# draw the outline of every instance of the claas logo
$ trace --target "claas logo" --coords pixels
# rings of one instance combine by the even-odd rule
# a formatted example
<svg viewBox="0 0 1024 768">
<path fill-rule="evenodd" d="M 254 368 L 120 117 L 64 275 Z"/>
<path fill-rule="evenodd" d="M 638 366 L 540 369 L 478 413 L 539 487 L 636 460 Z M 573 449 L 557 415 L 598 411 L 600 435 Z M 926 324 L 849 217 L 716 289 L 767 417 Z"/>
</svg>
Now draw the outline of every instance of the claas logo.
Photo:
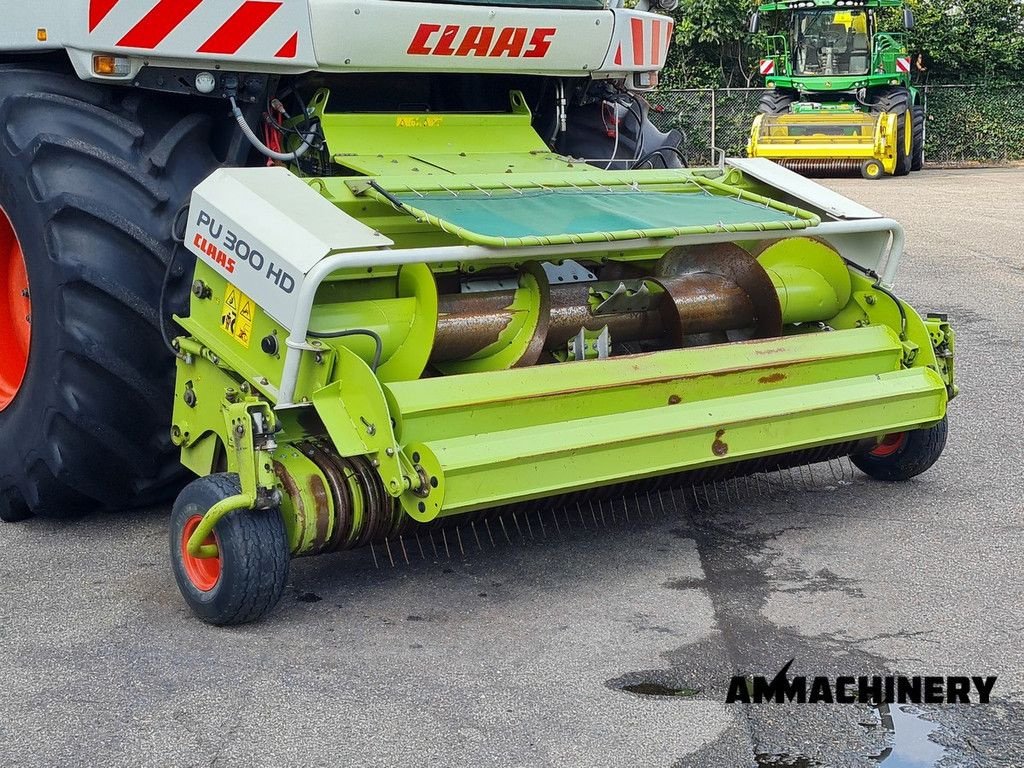
<svg viewBox="0 0 1024 768">
<path fill-rule="evenodd" d="M 426 23 L 419 26 L 407 51 L 411 55 L 506 58 L 542 58 L 547 55 L 557 30 L 553 28 L 506 27 L 445 25 Z"/>
</svg>

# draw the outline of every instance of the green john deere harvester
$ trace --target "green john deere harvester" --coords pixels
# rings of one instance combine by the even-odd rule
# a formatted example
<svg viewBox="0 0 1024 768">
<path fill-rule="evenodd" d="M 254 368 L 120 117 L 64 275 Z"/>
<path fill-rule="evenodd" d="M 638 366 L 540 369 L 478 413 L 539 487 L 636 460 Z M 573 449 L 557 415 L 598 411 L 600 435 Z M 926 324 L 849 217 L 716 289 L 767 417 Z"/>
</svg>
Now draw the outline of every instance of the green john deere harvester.
<svg viewBox="0 0 1024 768">
<path fill-rule="evenodd" d="M 748 155 L 771 159 L 805 174 L 828 174 L 859 170 L 866 179 L 878 179 L 885 175 L 903 176 L 924 166 L 925 110 L 922 92 L 911 85 L 912 62 L 904 32 L 884 31 L 885 9 L 903 10 L 903 27 L 913 29 L 913 15 L 902 0 L 780 0 L 761 4 L 751 20 L 752 31 L 760 29 L 765 13 L 774 17 L 775 29 L 785 30 L 767 37 L 767 51 L 759 65 L 769 90 L 761 98 L 760 113 L 752 126 Z"/>
</svg>

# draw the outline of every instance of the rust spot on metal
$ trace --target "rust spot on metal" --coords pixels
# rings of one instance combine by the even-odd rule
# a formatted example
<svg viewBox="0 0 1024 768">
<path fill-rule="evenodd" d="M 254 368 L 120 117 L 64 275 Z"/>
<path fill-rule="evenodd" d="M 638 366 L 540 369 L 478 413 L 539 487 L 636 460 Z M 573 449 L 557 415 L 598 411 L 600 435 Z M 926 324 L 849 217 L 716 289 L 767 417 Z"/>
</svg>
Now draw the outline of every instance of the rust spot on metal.
<svg viewBox="0 0 1024 768">
<path fill-rule="evenodd" d="M 307 542 L 305 541 L 306 521 L 306 508 L 297 483 L 292 475 L 281 462 L 274 461 L 273 465 L 275 474 L 282 486 L 292 506 L 297 526 L 300 532 L 298 544 L 300 551 Z"/>
<path fill-rule="evenodd" d="M 668 398 L 668 405 L 674 405 L 678 404 L 682 402 L 682 398 L 679 395 L 673 394 Z"/>
<path fill-rule="evenodd" d="M 715 440 L 712 445 L 712 452 L 719 457 L 723 457 L 728 454 L 729 446 L 722 439 L 725 434 L 725 430 L 721 429 L 716 432 Z"/>
<path fill-rule="evenodd" d="M 322 479 L 316 475 L 312 475 L 309 483 L 311 492 L 315 502 L 317 515 L 316 519 L 317 535 L 317 541 L 324 542 L 328 539 L 328 532 L 331 515 L 330 503 L 327 489 Z"/>
<path fill-rule="evenodd" d="M 337 551 L 345 546 L 350 535 L 353 522 L 352 502 L 346 483 L 345 474 L 333 453 L 310 441 L 297 446 L 320 470 L 326 479 L 325 495 L 329 492 L 334 505 L 333 515 L 328 502 L 318 508 L 318 512 L 324 512 L 317 521 L 318 538 L 315 544 L 316 553 L 320 553 Z"/>
<path fill-rule="evenodd" d="M 760 377 L 758 381 L 762 384 L 770 384 L 779 383 L 783 381 L 787 378 L 786 374 L 781 372 L 777 372 L 772 375 Z"/>
</svg>

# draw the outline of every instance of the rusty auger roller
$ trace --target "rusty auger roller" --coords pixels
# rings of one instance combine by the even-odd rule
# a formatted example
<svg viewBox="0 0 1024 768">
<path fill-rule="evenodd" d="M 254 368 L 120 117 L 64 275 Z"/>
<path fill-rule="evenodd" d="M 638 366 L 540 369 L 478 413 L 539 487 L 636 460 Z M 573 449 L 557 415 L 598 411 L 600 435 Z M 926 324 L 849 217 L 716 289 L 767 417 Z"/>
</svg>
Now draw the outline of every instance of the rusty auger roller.
<svg viewBox="0 0 1024 768">
<path fill-rule="evenodd" d="M 894 480 L 922 472 L 938 457 L 944 441 L 946 404 L 953 394 L 953 331 L 942 317 L 922 318 L 887 287 L 901 252 L 902 229 L 880 217 L 841 218 L 835 212 L 865 210 L 833 196 L 826 211 L 777 166 L 751 161 L 705 171 L 599 171 L 532 151 L 516 163 L 564 166 L 558 174 L 521 171 L 436 179 L 403 173 L 323 178 L 312 186 L 283 168 L 218 171 L 194 192 L 185 242 L 199 258 L 189 317 L 182 317 L 173 435 L 186 465 L 202 476 L 178 497 L 172 527 L 172 547 L 181 591 L 198 615 L 214 623 L 246 622 L 267 613 L 282 593 L 289 558 L 368 548 L 378 563 L 454 555 L 505 540 L 545 538 L 567 527 L 638 519 L 690 502 L 698 509 L 803 476 L 801 466 L 819 462 L 828 470 L 849 459 L 869 474 Z M 492 119 L 508 146 L 523 144 L 523 123 Z M 231 241 L 236 244 L 233 273 L 222 262 Z"/>
</svg>

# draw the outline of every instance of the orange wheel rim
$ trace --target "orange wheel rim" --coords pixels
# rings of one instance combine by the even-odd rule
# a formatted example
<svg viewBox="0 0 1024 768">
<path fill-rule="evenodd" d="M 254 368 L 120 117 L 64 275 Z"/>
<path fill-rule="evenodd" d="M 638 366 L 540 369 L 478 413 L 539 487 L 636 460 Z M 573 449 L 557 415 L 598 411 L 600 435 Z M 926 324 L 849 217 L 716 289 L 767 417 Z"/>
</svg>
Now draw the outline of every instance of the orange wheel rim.
<svg viewBox="0 0 1024 768">
<path fill-rule="evenodd" d="M 181 554 L 185 572 L 191 583 L 200 591 L 209 592 L 217 585 L 221 577 L 222 565 L 220 556 L 212 558 L 201 558 L 191 555 L 188 551 L 188 541 L 199 525 L 202 519 L 201 515 L 195 515 L 188 520 L 183 528 L 181 542 Z M 215 534 L 211 534 L 202 544 L 206 545 L 218 545 Z"/>
<path fill-rule="evenodd" d="M 31 336 L 31 303 L 27 271 L 21 245 L 8 215 L 0 207 L 0 411 L 6 409 L 14 400 L 22 386 L 27 370 Z"/>
<path fill-rule="evenodd" d="M 886 436 L 870 454 L 872 456 L 882 458 L 891 456 L 899 451 L 903 446 L 906 440 L 906 432 L 902 433 L 896 433 Z"/>
</svg>

